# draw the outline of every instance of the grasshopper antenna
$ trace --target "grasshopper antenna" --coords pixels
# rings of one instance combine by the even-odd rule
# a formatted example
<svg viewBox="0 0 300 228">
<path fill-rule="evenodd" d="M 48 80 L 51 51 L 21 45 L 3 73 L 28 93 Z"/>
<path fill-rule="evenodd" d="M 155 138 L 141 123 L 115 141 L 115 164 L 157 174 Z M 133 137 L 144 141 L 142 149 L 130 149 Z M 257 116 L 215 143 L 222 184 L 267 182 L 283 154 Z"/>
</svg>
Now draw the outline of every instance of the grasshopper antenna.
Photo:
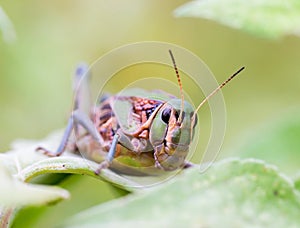
<svg viewBox="0 0 300 228">
<path fill-rule="evenodd" d="M 178 82 L 180 90 L 181 100 L 181 108 L 180 113 L 178 119 L 178 123 L 181 123 L 182 121 L 183 112 L 184 106 L 184 96 L 183 92 L 182 85 L 180 77 L 176 64 L 175 59 L 171 50 L 169 50 L 169 53 L 171 57 L 172 61 L 174 67 Z"/>
<path fill-rule="evenodd" d="M 220 90 L 229 82 L 243 70 L 246 68 L 244 67 L 241 68 L 236 72 L 232 75 L 225 81 L 221 84 L 212 92 L 203 100 L 195 110 L 195 111 L 192 118 L 192 122 L 196 121 L 195 120 L 195 116 L 197 115 L 197 113 L 199 110 L 203 105 L 204 104 L 214 95 Z"/>
</svg>

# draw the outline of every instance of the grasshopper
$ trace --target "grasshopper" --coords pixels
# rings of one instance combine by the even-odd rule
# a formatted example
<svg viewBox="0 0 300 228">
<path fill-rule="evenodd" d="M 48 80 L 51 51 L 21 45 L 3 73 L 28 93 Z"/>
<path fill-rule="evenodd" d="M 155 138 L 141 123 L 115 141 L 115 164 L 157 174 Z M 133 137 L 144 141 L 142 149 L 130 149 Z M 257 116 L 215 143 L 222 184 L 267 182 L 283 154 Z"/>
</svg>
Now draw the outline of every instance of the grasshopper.
<svg viewBox="0 0 300 228">
<path fill-rule="evenodd" d="M 75 98 L 75 104 L 74 109 L 71 115 L 59 146 L 55 152 L 53 152 L 41 147 L 36 148 L 49 156 L 60 156 L 66 149 L 73 130 L 75 131 L 76 141 L 72 143 L 73 150 L 83 152 L 92 158 L 100 155 L 99 164 L 98 168 L 94 173 L 99 174 L 101 170 L 109 167 L 115 169 L 119 169 L 114 166 L 114 161 L 123 156 L 128 156 L 134 160 L 137 160 L 145 166 L 151 166 L 155 169 L 166 171 L 171 171 L 187 167 L 193 165 L 185 160 L 194 135 L 195 127 L 197 123 L 197 112 L 209 99 L 245 68 L 243 67 L 221 84 L 204 99 L 195 110 L 190 103 L 184 100 L 184 96 L 180 77 L 172 51 L 168 50 L 170 55 L 177 78 L 181 97 L 180 99 L 168 94 L 160 93 L 155 94 L 140 90 L 132 91 L 127 91 L 126 95 L 105 96 L 101 98 L 99 104 L 95 106 L 91 112 L 90 116 L 85 115 L 79 108 L 82 102 L 81 95 L 81 91 L 77 91 Z M 76 70 L 75 78 L 80 79 L 88 72 L 88 66 L 81 67 Z"/>
</svg>

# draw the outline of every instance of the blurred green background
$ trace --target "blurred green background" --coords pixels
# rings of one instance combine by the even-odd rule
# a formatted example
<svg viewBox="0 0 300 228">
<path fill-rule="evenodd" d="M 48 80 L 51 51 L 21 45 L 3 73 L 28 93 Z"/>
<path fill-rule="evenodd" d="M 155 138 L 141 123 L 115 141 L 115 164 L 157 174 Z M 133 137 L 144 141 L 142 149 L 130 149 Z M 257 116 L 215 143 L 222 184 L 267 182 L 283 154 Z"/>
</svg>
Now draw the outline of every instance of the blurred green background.
<svg viewBox="0 0 300 228">
<path fill-rule="evenodd" d="M 223 90 L 227 109 L 227 129 L 221 156 L 234 155 L 243 156 L 243 142 L 255 149 L 256 138 L 262 146 L 267 140 L 266 153 L 271 160 L 286 160 L 296 166 L 299 161 L 292 156 L 299 151 L 297 141 L 300 135 L 299 125 L 300 65 L 300 38 L 293 36 L 288 36 L 279 40 L 260 39 L 234 29 L 228 28 L 211 21 L 192 18 L 175 18 L 172 14 L 174 9 L 187 1 L 144 1 L 140 0 L 124 1 L 69 0 L 63 1 L 31 1 L 15 2 L 5 0 L 0 3 L 14 25 L 17 35 L 17 40 L 9 44 L 0 39 L 0 151 L 8 150 L 10 142 L 18 138 L 35 139 L 43 138 L 52 131 L 64 127 L 72 106 L 72 73 L 77 63 L 83 60 L 90 63 L 112 49 L 129 43 L 150 40 L 162 41 L 177 44 L 190 50 L 200 57 L 209 67 L 220 83 L 241 66 L 246 66 L 246 71 L 228 87 Z M 272 154 L 271 147 L 279 153 Z M 282 130 L 281 126 L 292 126 Z M 288 143 L 292 136 L 293 144 Z M 285 167 L 289 167 L 290 163 L 285 163 Z M 205 119 L 200 120 L 205 124 Z M 269 133 L 274 135 L 268 137 Z"/>
<path fill-rule="evenodd" d="M 268 121 L 275 116 L 279 116 L 291 108 L 298 105 L 300 82 L 299 72 L 300 40 L 293 36 L 274 41 L 259 39 L 238 31 L 204 20 L 189 18 L 173 18 L 172 11 L 187 1 L 129 1 L 125 2 L 113 1 L 53 1 L 49 2 L 33 1 L 20 2 L 2 1 L 2 6 L 13 23 L 17 34 L 16 42 L 8 44 L 1 40 L 0 47 L 0 84 L 1 88 L 0 93 L 1 110 L 0 115 L 0 147 L 1 151 L 8 149 L 11 141 L 17 138 L 38 138 L 43 137 L 53 130 L 64 126 L 71 108 L 72 90 L 72 72 L 77 63 L 83 60 L 91 63 L 100 56 L 112 49 L 128 43 L 149 40 L 165 41 L 180 45 L 192 51 L 205 61 L 220 82 L 228 76 L 239 67 L 245 65 L 247 69 L 240 78 L 227 88 L 223 90 L 226 102 L 228 115 L 227 130 L 224 148 L 234 143 L 235 138 L 250 127 Z"/>
</svg>

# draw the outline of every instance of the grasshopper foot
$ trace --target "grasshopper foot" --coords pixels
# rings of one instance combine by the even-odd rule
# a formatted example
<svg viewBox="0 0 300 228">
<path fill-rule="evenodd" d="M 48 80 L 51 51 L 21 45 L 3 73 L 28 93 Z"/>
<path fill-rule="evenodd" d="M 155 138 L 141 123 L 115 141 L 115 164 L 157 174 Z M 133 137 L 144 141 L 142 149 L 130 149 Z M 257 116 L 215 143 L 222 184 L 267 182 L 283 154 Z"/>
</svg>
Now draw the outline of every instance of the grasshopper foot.
<svg viewBox="0 0 300 228">
<path fill-rule="evenodd" d="M 186 161 L 183 166 L 183 170 L 184 169 L 190 168 L 195 166 L 196 165 L 190 162 Z"/>
<path fill-rule="evenodd" d="M 95 174 L 98 175 L 99 175 L 102 170 L 102 169 L 106 169 L 110 166 L 110 162 L 106 160 L 104 160 L 104 161 L 100 163 L 98 167 L 95 171 Z"/>
<path fill-rule="evenodd" d="M 41 147 L 37 147 L 35 150 L 38 152 L 40 152 L 50 157 L 56 157 L 61 155 L 60 153 L 56 153 L 46 149 L 46 148 Z"/>
</svg>

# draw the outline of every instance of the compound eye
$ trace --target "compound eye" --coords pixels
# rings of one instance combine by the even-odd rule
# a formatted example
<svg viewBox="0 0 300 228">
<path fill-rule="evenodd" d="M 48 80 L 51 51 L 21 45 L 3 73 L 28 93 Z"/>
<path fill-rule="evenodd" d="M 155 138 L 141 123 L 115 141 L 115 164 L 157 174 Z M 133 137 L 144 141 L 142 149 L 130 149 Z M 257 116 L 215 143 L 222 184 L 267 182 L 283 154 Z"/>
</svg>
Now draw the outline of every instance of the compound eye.
<svg viewBox="0 0 300 228">
<path fill-rule="evenodd" d="M 162 113 L 161 116 L 162 121 L 167 124 L 168 124 L 170 118 L 171 112 L 171 108 L 165 108 Z"/>
</svg>

